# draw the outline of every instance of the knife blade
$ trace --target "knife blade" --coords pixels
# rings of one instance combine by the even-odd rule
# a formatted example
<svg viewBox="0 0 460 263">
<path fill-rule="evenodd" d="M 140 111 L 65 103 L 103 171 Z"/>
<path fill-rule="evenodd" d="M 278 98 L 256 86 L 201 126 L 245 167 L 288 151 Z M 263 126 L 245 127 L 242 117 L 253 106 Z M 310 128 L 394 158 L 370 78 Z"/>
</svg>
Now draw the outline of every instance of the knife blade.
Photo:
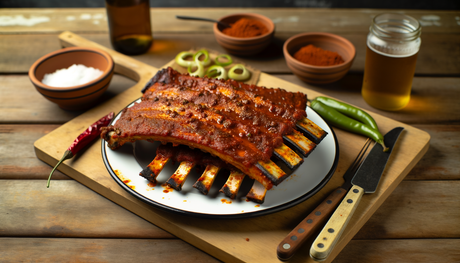
<svg viewBox="0 0 460 263">
<path fill-rule="evenodd" d="M 370 145 L 372 140 L 368 139 L 352 165 L 346 171 L 343 176 L 344 181 L 343 185 L 334 190 L 305 218 L 280 242 L 277 248 L 277 255 L 279 259 L 284 261 L 289 260 L 302 245 L 321 227 L 325 224 L 327 220 L 343 198 L 352 185 L 351 182 L 358 168 Z"/>
<path fill-rule="evenodd" d="M 317 261 L 321 261 L 326 260 L 342 234 L 359 203 L 364 193 L 374 193 L 378 185 L 388 160 L 401 133 L 404 128 L 398 127 L 387 133 L 384 137 L 384 143 L 390 149 L 384 153 L 381 144 L 375 144 L 371 151 L 357 171 L 351 182 L 353 185 L 313 243 L 310 249 L 310 254 L 311 258 Z"/>
</svg>

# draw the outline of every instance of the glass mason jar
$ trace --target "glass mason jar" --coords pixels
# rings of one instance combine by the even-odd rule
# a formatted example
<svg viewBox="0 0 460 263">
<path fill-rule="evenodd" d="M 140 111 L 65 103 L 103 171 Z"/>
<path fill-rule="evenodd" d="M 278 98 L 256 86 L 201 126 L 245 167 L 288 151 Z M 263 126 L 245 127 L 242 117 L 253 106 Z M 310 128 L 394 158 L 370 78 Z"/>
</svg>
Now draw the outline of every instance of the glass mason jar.
<svg viewBox="0 0 460 263">
<path fill-rule="evenodd" d="M 399 110 L 405 107 L 409 101 L 418 52 L 420 48 L 421 42 L 420 36 L 421 32 L 421 25 L 415 18 L 401 14 L 380 14 L 373 19 L 367 39 L 367 46 L 364 75 L 362 90 L 362 95 L 365 101 L 371 106 L 379 109 L 392 111 Z"/>
<path fill-rule="evenodd" d="M 115 50 L 124 54 L 131 55 L 136 55 L 144 53 L 148 51 L 153 43 L 153 39 L 151 29 L 149 0 L 106 0 L 106 7 L 110 36 L 112 45 Z"/>
</svg>

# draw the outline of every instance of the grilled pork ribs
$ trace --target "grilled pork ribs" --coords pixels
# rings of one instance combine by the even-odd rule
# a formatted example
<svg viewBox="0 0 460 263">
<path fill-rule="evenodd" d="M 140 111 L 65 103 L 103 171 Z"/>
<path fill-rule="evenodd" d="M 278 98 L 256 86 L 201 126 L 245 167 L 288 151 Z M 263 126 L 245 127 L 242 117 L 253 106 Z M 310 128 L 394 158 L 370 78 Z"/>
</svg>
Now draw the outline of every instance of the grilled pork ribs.
<svg viewBox="0 0 460 263">
<path fill-rule="evenodd" d="M 284 160 L 290 168 L 295 168 L 303 162 L 303 158 L 284 144 L 285 141 L 305 156 L 311 152 L 327 133 L 306 118 L 306 107 L 307 99 L 306 94 L 289 92 L 282 89 L 272 89 L 241 83 L 236 81 L 194 77 L 180 73 L 170 68 L 161 70 L 146 84 L 141 101 L 128 108 L 124 109 L 116 123 L 103 129 L 101 135 L 111 149 L 115 150 L 127 142 L 134 142 L 138 140 L 158 141 L 175 145 L 184 145 L 209 153 L 262 184 L 265 189 L 270 189 L 273 185 L 277 185 L 288 176 L 270 160 L 275 155 Z M 296 127 L 305 132 L 308 138 L 296 130 Z M 149 173 L 144 169 L 144 176 Z M 151 173 L 153 181 L 156 176 Z"/>
</svg>

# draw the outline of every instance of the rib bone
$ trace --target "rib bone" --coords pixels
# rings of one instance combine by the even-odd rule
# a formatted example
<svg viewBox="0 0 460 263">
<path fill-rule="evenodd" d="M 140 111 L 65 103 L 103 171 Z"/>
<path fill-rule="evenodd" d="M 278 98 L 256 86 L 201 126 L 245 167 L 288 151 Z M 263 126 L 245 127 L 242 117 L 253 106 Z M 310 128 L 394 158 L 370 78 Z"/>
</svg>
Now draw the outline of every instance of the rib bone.
<svg viewBox="0 0 460 263">
<path fill-rule="evenodd" d="M 239 190 L 245 176 L 246 175 L 237 170 L 232 170 L 226 182 L 221 189 L 220 192 L 224 193 L 228 198 L 234 199 L 236 196 Z"/>
<path fill-rule="evenodd" d="M 183 185 L 185 181 L 191 170 L 196 164 L 195 162 L 184 161 L 182 162 L 181 162 L 175 173 L 167 180 L 166 184 L 175 189 L 179 191 L 181 191 Z"/>
<path fill-rule="evenodd" d="M 304 132 L 305 136 L 312 141 L 317 144 L 319 144 L 327 134 L 327 132 L 322 129 L 316 124 L 314 122 L 307 118 L 302 118 L 296 123 L 296 127 L 299 129 Z"/>
<path fill-rule="evenodd" d="M 309 154 L 315 149 L 317 144 L 316 144 L 304 136 L 299 132 L 295 130 L 292 134 L 288 135 L 285 136 L 285 139 L 297 149 L 304 157 L 308 157 Z"/>
<path fill-rule="evenodd" d="M 155 182 L 157 177 L 163 169 L 170 159 L 170 158 L 158 155 L 156 155 L 155 159 L 146 167 L 138 174 L 143 177 L 144 177 L 150 181 Z"/>
<path fill-rule="evenodd" d="M 206 166 L 205 170 L 201 176 L 195 183 L 193 187 L 199 190 L 202 194 L 207 195 L 217 175 L 221 168 L 217 166 L 210 164 Z"/>
<path fill-rule="evenodd" d="M 259 203 L 263 203 L 267 192 L 267 189 L 261 184 L 257 181 L 254 181 L 254 183 L 248 194 L 246 196 L 247 199 L 254 202 Z"/>
</svg>

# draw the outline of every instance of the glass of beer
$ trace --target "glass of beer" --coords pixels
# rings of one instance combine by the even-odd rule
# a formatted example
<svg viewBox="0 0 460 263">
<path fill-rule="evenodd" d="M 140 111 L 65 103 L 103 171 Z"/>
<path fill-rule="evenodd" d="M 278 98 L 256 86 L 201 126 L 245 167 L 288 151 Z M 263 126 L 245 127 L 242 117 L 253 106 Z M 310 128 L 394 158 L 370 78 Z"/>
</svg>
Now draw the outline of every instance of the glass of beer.
<svg viewBox="0 0 460 263">
<path fill-rule="evenodd" d="M 420 48 L 421 42 L 420 36 L 421 32 L 421 25 L 415 18 L 401 14 L 380 14 L 373 19 L 367 39 L 367 46 L 364 75 L 362 90 L 362 95 L 365 101 L 373 107 L 384 110 L 395 111 L 404 108 L 408 103 L 410 99 L 411 88 L 415 70 L 417 55 Z"/>
</svg>

